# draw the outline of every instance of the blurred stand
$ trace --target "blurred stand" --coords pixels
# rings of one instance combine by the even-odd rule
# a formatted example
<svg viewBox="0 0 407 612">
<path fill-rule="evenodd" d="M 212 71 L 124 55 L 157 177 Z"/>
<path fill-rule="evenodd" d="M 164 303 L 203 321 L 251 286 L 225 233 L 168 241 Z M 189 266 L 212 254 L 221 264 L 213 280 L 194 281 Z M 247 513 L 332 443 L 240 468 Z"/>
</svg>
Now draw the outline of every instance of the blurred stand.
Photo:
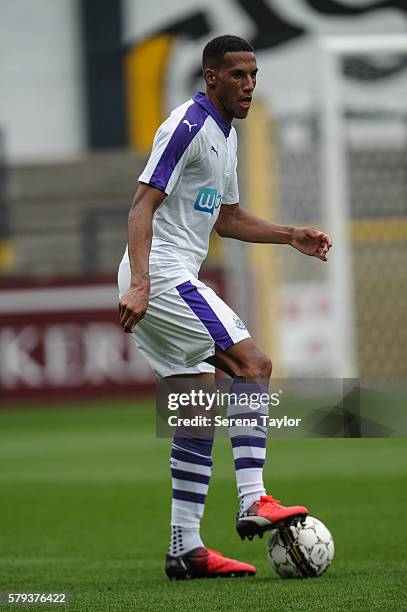
<svg viewBox="0 0 407 612">
<path fill-rule="evenodd" d="M 262 36 L 254 37 L 260 71 L 255 103 L 246 121 L 234 123 L 239 132 L 239 178 L 242 205 L 261 216 L 283 224 L 314 225 L 332 233 L 335 245 L 327 265 L 285 247 L 252 245 L 212 237 L 202 275 L 247 324 L 257 344 L 273 357 L 275 377 L 339 378 L 348 375 L 368 381 L 407 382 L 407 193 L 406 189 L 407 119 L 404 104 L 407 94 L 407 58 L 402 49 L 361 50 L 341 56 L 323 74 L 316 32 L 359 29 L 349 14 L 345 25 L 333 16 L 320 20 L 315 12 L 285 15 L 304 28 L 293 28 L 277 17 L 279 1 L 268 1 L 277 11 L 257 10 L 256 2 L 224 18 L 222 3 L 210 3 L 205 7 L 189 4 L 175 15 L 167 2 L 157 2 L 156 16 L 147 3 L 131 2 L 46 0 L 24 5 L 24 28 L 19 0 L 9 6 L 0 25 L 5 52 L 0 59 L 0 118 L 6 153 L 0 155 L 0 394 L 3 399 L 143 393 L 153 389 L 153 374 L 118 324 L 116 271 L 126 243 L 127 215 L 154 132 L 170 110 L 204 85 L 199 75 L 203 43 L 225 30 L 244 35 L 256 25 Z M 367 29 L 399 32 L 402 23 L 373 11 L 357 19 Z M 219 10 L 219 31 L 213 31 L 212 13 Z"/>
<path fill-rule="evenodd" d="M 4 147 L 4 140 L 3 133 L 0 128 L 0 276 L 11 272 L 14 264 L 14 253 L 11 239 L 10 216 L 9 205 L 6 194 L 7 190 L 7 172 Z"/>
<path fill-rule="evenodd" d="M 47 399 L 119 395 L 136 396 L 154 393 L 155 384 L 152 372 L 128 335 L 124 333 L 118 322 L 116 271 L 126 243 L 128 211 L 145 158 L 133 152 L 97 153 L 74 162 L 34 165 L 16 164 L 9 168 L 7 198 L 2 202 L 8 205 L 12 231 L 10 242 L 15 252 L 13 268 L 3 268 L 0 280 L 0 397 L 3 402 L 26 399 Z M 220 268 L 207 266 L 204 278 L 218 293 L 223 294 L 223 276 Z"/>
</svg>

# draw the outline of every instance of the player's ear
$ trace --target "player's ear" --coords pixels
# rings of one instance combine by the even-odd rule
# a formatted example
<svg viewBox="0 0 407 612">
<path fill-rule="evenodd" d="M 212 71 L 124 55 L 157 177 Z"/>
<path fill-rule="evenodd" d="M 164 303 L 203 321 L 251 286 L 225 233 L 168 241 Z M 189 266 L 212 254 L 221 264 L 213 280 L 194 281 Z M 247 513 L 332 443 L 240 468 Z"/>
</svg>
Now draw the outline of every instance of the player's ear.
<svg viewBox="0 0 407 612">
<path fill-rule="evenodd" d="M 206 83 L 208 87 L 213 88 L 216 86 L 216 73 L 214 69 L 210 68 L 206 68 L 204 72 L 204 78 Z"/>
</svg>

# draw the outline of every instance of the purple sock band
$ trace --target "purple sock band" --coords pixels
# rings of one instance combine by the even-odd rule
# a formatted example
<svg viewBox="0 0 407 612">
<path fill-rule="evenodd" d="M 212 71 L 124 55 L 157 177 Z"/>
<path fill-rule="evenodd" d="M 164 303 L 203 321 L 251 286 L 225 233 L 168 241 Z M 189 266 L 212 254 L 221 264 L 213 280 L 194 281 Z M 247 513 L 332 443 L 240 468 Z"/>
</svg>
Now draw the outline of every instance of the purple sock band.
<svg viewBox="0 0 407 612">
<path fill-rule="evenodd" d="M 230 393 L 236 393 L 236 395 L 240 395 L 240 393 L 268 393 L 269 389 L 268 385 L 261 383 L 244 383 L 239 381 L 237 382 L 233 381 L 230 387 Z"/>
<path fill-rule="evenodd" d="M 192 438 L 179 437 L 175 434 L 173 441 L 173 443 L 184 450 L 194 452 L 211 457 L 212 451 L 213 442 L 213 438 L 202 438 L 190 437 Z"/>
<path fill-rule="evenodd" d="M 237 395 L 244 394 L 264 394 L 262 393 L 269 394 L 269 388 L 267 384 L 248 383 L 240 382 L 240 380 L 237 382 L 233 381 L 230 388 L 229 392 Z"/>
</svg>

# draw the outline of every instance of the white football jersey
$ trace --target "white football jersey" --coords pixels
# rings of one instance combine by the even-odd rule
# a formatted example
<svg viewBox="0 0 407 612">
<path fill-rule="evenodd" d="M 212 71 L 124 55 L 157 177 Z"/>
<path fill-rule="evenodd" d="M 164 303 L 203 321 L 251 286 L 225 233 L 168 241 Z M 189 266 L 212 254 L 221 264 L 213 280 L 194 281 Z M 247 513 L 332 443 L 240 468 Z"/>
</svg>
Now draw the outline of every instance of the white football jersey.
<svg viewBox="0 0 407 612">
<path fill-rule="evenodd" d="M 194 97 L 174 110 L 157 131 L 150 157 L 139 181 L 150 185 L 166 193 L 166 197 L 155 213 L 153 219 L 153 236 L 149 264 L 151 287 L 150 297 L 153 297 L 192 278 L 197 278 L 199 269 L 207 254 L 210 233 L 217 219 L 221 205 L 239 203 L 239 197 L 236 169 L 237 165 L 237 137 L 235 129 L 225 121 L 204 93 L 197 93 Z M 119 275 L 120 292 L 127 290 L 129 281 L 129 264 L 127 247 Z"/>
</svg>

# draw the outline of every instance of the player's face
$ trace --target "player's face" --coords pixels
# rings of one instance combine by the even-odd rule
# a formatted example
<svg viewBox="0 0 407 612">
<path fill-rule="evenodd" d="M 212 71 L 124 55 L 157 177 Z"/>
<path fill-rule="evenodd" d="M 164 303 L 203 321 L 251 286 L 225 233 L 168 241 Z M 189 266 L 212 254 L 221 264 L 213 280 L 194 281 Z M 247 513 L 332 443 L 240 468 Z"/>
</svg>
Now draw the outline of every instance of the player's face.
<svg viewBox="0 0 407 612">
<path fill-rule="evenodd" d="M 246 117 L 250 108 L 254 89 L 256 85 L 257 66 L 255 56 L 253 52 L 229 52 L 224 55 L 224 60 L 221 66 L 217 70 L 211 69 L 207 69 L 205 76 L 210 96 L 213 102 L 227 121 L 231 121 L 234 117 L 242 119 Z"/>
</svg>

